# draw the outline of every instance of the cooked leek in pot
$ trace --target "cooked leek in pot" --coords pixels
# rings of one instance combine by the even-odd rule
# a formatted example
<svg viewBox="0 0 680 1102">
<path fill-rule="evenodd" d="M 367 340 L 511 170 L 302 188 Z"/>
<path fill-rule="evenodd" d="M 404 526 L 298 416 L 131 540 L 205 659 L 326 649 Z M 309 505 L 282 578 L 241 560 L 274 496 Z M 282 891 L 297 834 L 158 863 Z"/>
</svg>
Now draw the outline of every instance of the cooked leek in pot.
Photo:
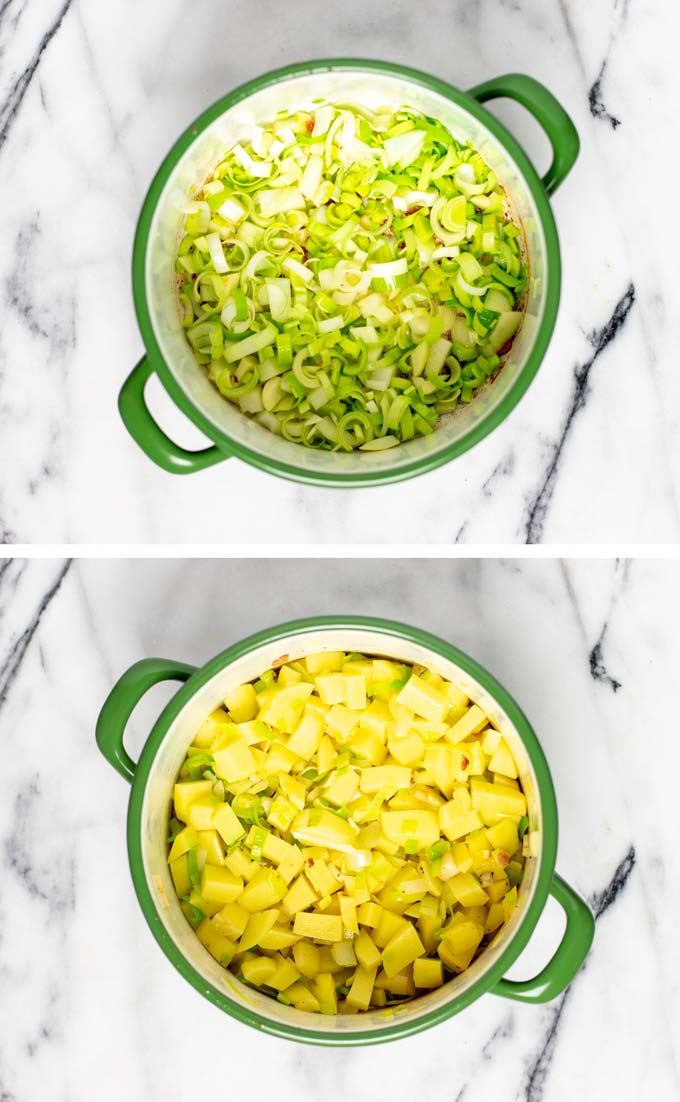
<svg viewBox="0 0 680 1102">
<path fill-rule="evenodd" d="M 207 181 L 190 196 L 176 262 L 180 313 L 193 353 L 221 394 L 264 427 L 290 441 L 325 450 L 381 451 L 435 431 L 440 418 L 469 401 L 498 374 L 520 323 L 527 276 L 522 259 L 521 236 L 496 175 L 472 146 L 457 141 L 438 121 L 408 108 L 370 110 L 357 104 L 319 103 L 315 108 L 282 113 L 273 122 L 253 127 L 248 141 L 233 143 Z"/>
<path fill-rule="evenodd" d="M 460 688 L 430 670 L 381 657 L 327 651 L 265 671 L 257 682 L 236 687 L 196 731 L 174 788 L 168 862 L 184 914 L 209 953 L 244 982 L 298 1009 L 328 1014 L 351 1013 L 387 1006 L 433 989 L 466 970 L 508 920 L 517 903 L 524 862 L 527 807 L 512 749 L 479 705 L 470 701 Z"/>
</svg>

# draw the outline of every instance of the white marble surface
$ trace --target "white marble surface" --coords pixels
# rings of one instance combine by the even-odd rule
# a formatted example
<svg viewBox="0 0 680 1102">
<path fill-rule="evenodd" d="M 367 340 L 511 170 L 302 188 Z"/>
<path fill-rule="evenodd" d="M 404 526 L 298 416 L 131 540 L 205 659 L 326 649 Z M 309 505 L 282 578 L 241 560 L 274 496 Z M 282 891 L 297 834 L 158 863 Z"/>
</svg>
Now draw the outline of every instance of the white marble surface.
<svg viewBox="0 0 680 1102">
<path fill-rule="evenodd" d="M 666 1102 L 679 1098 L 680 1013 L 677 932 L 680 874 L 677 839 L 677 676 L 680 641 L 670 609 L 680 607 L 680 568 L 677 563 L 589 561 L 280 562 L 270 569 L 255 561 L 75 562 L 69 567 L 50 560 L 7 564 L 0 575 L 0 745 L 2 749 L 2 798 L 0 802 L 0 1097 L 6 1102 L 140 1102 L 221 1096 L 250 1098 L 272 1093 L 286 1102 L 371 1102 L 386 1096 L 397 1102 L 488 1102 L 489 1098 L 541 1102 L 573 1102 L 573 1098 Z M 115 678 L 140 656 L 159 655 L 200 663 L 245 634 L 288 618 L 332 611 L 376 614 L 416 623 L 456 643 L 494 671 L 529 714 L 552 766 L 561 815 L 558 870 L 592 902 L 599 915 L 593 952 L 565 997 L 545 1007 L 521 1006 L 487 995 L 457 1017 L 412 1039 L 371 1049 L 319 1050 L 267 1038 L 221 1014 L 182 980 L 158 949 L 137 906 L 126 862 L 125 822 L 128 786 L 101 758 L 94 743 L 95 716 Z M 547 912 L 513 975 L 531 975 L 549 955 L 560 929 L 554 908 Z M 158 687 L 134 715 L 128 745 L 134 758 L 165 697 Z"/>
<path fill-rule="evenodd" d="M 6 542 L 377 542 L 408 542 L 675 541 L 680 537 L 680 385 L 672 197 L 680 159 L 675 133 L 680 71 L 674 57 L 679 8 L 665 0 L 559 0 L 547 5 L 524 0 L 347 1 L 335 6 L 299 0 L 277 5 L 263 0 L 203 0 L 189 7 L 177 1 L 5 0 L 0 6 L 0 218 L 3 246 L 0 262 L 0 529 Z M 564 294 L 555 336 L 539 376 L 515 413 L 488 439 L 452 465 L 402 486 L 350 492 L 303 488 L 266 476 L 235 460 L 184 480 L 156 470 L 126 435 L 116 411 L 117 390 L 143 350 L 132 308 L 129 270 L 133 231 L 143 195 L 161 159 L 187 123 L 229 88 L 274 66 L 335 53 L 408 62 L 465 88 L 507 70 L 529 73 L 548 85 L 571 112 L 582 138 L 582 157 L 553 202 L 563 248 Z M 535 123 L 517 106 L 492 105 L 544 169 L 548 148 Z M 199 443 L 199 434 L 159 396 L 158 415 L 183 444 Z"/>
</svg>

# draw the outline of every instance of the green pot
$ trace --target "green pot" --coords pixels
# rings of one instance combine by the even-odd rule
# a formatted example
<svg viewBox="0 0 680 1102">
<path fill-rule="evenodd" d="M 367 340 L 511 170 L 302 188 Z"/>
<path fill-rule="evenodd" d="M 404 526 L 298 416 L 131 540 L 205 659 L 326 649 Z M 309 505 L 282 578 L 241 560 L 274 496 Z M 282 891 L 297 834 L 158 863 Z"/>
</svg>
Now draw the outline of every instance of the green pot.
<svg viewBox="0 0 680 1102">
<path fill-rule="evenodd" d="M 594 930 L 593 916 L 581 898 L 556 874 L 557 812 L 550 772 L 535 733 L 515 701 L 488 672 L 456 648 L 423 631 L 393 622 L 359 617 L 322 617 L 285 624 L 254 635 L 224 651 L 199 669 L 163 659 L 147 659 L 137 663 L 120 678 L 102 708 L 97 725 L 96 739 L 104 756 L 132 786 L 127 831 L 130 866 L 139 903 L 154 936 L 173 965 L 202 994 L 228 1014 L 265 1032 L 307 1043 L 341 1045 L 377 1043 L 411 1035 L 456 1014 L 486 992 L 526 1002 L 542 1003 L 559 995 L 573 978 L 589 950 Z M 514 752 L 527 800 L 533 846 L 527 858 L 517 907 L 509 922 L 468 970 L 436 990 L 395 1008 L 376 1010 L 359 1015 L 330 1017 L 299 1011 L 253 990 L 222 969 L 202 946 L 180 909 L 167 864 L 167 835 L 172 788 L 196 728 L 234 686 L 254 679 L 283 655 L 295 658 L 323 650 L 337 649 L 391 657 L 408 662 L 418 662 L 457 682 L 492 717 Z M 556 954 L 536 977 L 519 982 L 503 978 L 528 941 L 550 894 L 565 911 L 566 928 Z M 168 679 L 184 683 L 165 708 L 152 730 L 136 765 L 123 748 L 124 729 L 135 706 L 150 687 Z"/>
<path fill-rule="evenodd" d="M 172 473 L 190 473 L 235 456 L 265 471 L 303 483 L 341 487 L 375 485 L 401 480 L 433 469 L 465 452 L 505 419 L 527 389 L 541 364 L 554 327 L 560 289 L 560 258 L 557 234 L 548 198 L 567 175 L 578 155 L 578 136 L 570 118 L 548 90 L 530 77 L 516 74 L 505 75 L 463 92 L 431 76 L 391 63 L 355 60 L 333 60 L 297 64 L 269 73 L 234 90 L 203 113 L 179 138 L 156 174 L 143 205 L 134 244 L 133 267 L 134 302 L 146 352 L 125 383 L 119 398 L 119 409 L 130 434 L 153 461 Z M 459 139 L 470 140 L 495 171 L 508 196 L 514 215 L 523 227 L 530 278 L 525 318 L 500 376 L 473 401 L 445 418 L 435 433 L 381 453 L 321 453 L 284 440 L 248 418 L 218 393 L 194 358 L 181 325 L 176 300 L 174 264 L 188 187 L 205 178 L 236 135 L 249 132 L 254 122 L 272 118 L 279 109 L 320 98 L 361 100 L 371 106 L 386 102 L 408 104 L 438 119 Z M 553 163 L 541 180 L 520 145 L 481 104 L 499 96 L 515 100 L 528 109 L 545 130 L 553 149 Z M 178 406 L 215 444 L 199 451 L 188 451 L 174 443 L 153 419 L 144 399 L 145 384 L 154 371 Z"/>
</svg>

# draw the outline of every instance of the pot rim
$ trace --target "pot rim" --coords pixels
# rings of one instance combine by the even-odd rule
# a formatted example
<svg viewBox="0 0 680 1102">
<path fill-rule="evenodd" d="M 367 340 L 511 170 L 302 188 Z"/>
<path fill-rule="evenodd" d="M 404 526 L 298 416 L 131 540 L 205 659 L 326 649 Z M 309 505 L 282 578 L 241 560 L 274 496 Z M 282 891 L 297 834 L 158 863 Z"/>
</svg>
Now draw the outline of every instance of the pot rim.
<svg viewBox="0 0 680 1102">
<path fill-rule="evenodd" d="M 224 650 L 195 671 L 166 705 L 148 736 L 135 770 L 128 809 L 127 828 L 128 857 L 135 891 L 144 916 L 157 942 L 174 967 L 196 990 L 229 1015 L 268 1034 L 305 1043 L 339 1046 L 380 1043 L 412 1035 L 449 1018 L 492 989 L 525 948 L 543 910 L 548 896 L 556 862 L 558 823 L 555 793 L 547 761 L 533 728 L 513 698 L 487 670 L 464 652 L 429 632 L 398 622 L 363 616 L 322 616 L 288 622 L 254 634 Z M 542 817 L 540 861 L 533 893 L 525 912 L 507 946 L 494 963 L 471 985 L 458 995 L 427 1013 L 377 1030 L 356 1032 L 312 1031 L 303 1027 L 272 1021 L 236 1002 L 227 994 L 210 985 L 181 953 L 162 922 L 146 879 L 142 848 L 142 816 L 145 793 L 156 755 L 171 724 L 196 692 L 229 664 L 265 644 L 324 629 L 340 630 L 344 628 L 374 631 L 425 647 L 458 665 L 480 684 L 504 710 L 515 727 L 530 760 L 537 781 Z"/>
<path fill-rule="evenodd" d="M 153 179 L 142 205 L 134 240 L 132 265 L 133 297 L 138 324 L 149 361 L 175 403 L 203 433 L 223 451 L 269 473 L 305 484 L 361 487 L 392 483 L 433 470 L 459 456 L 482 440 L 508 416 L 529 388 L 545 356 L 555 324 L 560 297 L 561 269 L 558 235 L 547 193 L 526 153 L 506 128 L 472 96 L 437 78 L 415 69 L 390 62 L 359 59 L 322 59 L 297 63 L 270 71 L 240 85 L 206 109 L 183 132 L 163 160 Z M 419 84 L 452 101 L 483 123 L 514 160 L 535 202 L 546 244 L 546 289 L 543 315 L 526 363 L 511 388 L 500 403 L 464 436 L 438 451 L 382 472 L 352 474 L 314 471 L 279 461 L 243 445 L 214 424 L 192 401 L 178 382 L 163 357 L 153 329 L 146 293 L 146 257 L 152 220 L 163 189 L 180 158 L 208 125 L 234 105 L 262 89 L 295 77 L 336 70 L 391 74 L 411 83 Z"/>
</svg>

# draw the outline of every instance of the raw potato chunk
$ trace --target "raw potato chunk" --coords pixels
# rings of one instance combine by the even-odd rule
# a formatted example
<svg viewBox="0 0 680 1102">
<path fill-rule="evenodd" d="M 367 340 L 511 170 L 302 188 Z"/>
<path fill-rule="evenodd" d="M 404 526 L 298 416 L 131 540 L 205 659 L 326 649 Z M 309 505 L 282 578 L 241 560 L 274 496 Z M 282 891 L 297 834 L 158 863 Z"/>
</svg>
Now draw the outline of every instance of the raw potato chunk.
<svg viewBox="0 0 680 1102">
<path fill-rule="evenodd" d="M 253 683 L 233 687 L 195 733 L 173 790 L 168 845 L 169 871 L 185 917 L 208 952 L 239 979 L 298 1011 L 328 1015 L 359 1014 L 429 994 L 468 967 L 512 918 L 519 901 L 525 858 L 537 850 L 529 830 L 526 799 L 511 744 L 466 692 L 437 673 L 386 658 L 323 651 L 301 659 L 289 654 Z"/>
</svg>

